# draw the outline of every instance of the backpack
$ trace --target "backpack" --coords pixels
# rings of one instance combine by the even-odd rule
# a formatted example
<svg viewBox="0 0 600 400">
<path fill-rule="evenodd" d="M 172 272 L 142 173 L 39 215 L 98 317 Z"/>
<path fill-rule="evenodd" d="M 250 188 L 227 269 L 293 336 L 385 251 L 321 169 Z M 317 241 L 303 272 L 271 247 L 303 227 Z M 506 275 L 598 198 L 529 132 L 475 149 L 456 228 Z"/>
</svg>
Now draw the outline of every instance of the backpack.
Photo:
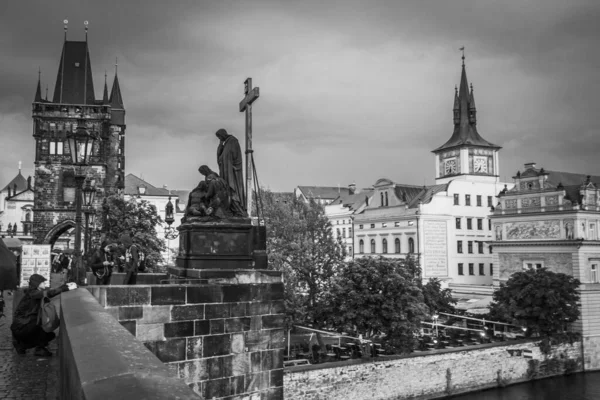
<svg viewBox="0 0 600 400">
<path fill-rule="evenodd" d="M 60 324 L 60 320 L 54 304 L 50 300 L 44 291 L 44 295 L 41 301 L 41 306 L 38 315 L 38 325 L 46 332 L 52 332 L 58 328 Z"/>
<path fill-rule="evenodd" d="M 126 252 L 126 259 L 128 263 L 131 258 L 131 247 L 135 246 L 136 250 L 137 248 L 138 258 L 137 267 L 138 271 L 144 271 L 146 268 L 146 260 L 145 253 L 136 245 L 134 244 L 128 248 Z"/>
</svg>

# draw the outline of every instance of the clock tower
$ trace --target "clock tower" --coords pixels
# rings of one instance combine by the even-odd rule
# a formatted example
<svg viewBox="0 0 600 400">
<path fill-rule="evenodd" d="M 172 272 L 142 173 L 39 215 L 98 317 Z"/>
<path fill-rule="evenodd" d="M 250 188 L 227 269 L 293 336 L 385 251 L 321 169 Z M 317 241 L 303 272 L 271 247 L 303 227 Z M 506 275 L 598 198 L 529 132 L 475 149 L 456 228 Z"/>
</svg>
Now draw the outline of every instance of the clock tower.
<svg viewBox="0 0 600 400">
<path fill-rule="evenodd" d="M 467 79 L 465 65 L 465 58 L 463 53 L 461 79 L 459 88 L 455 88 L 453 114 L 454 130 L 450 139 L 444 144 L 433 151 L 436 158 L 436 183 L 441 184 L 457 179 L 462 180 L 492 182 L 499 182 L 498 151 L 502 148 L 487 141 L 480 136 L 476 127 L 476 110 L 472 83 L 469 90 L 469 85 Z"/>
</svg>

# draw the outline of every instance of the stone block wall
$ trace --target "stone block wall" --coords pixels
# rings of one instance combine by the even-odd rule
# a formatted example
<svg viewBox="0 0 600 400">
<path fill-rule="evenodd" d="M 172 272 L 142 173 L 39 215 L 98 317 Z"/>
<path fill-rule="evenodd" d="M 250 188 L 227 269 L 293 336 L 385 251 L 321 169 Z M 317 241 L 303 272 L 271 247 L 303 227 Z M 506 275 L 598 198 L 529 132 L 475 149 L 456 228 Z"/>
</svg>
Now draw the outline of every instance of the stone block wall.
<svg viewBox="0 0 600 400">
<path fill-rule="evenodd" d="M 562 374 L 566 367 L 581 371 L 581 343 L 557 346 L 548 357 L 543 354 L 535 342 L 523 340 L 509 344 L 491 344 L 475 346 L 467 350 L 449 349 L 430 354 L 400 357 L 395 357 L 375 362 L 366 362 L 358 360 L 309 366 L 300 366 L 287 369 L 284 377 L 285 399 L 302 400 L 424 399 L 443 398 L 450 395 L 521 382 L 533 379 Z M 568 367 L 569 363 L 576 366 Z"/>
<path fill-rule="evenodd" d="M 274 400 L 283 398 L 284 311 L 282 283 L 246 283 L 242 284 L 222 284 L 90 287 L 89 289 L 107 311 L 162 361 L 166 364 L 197 393 L 204 399 L 263 399 Z"/>
</svg>

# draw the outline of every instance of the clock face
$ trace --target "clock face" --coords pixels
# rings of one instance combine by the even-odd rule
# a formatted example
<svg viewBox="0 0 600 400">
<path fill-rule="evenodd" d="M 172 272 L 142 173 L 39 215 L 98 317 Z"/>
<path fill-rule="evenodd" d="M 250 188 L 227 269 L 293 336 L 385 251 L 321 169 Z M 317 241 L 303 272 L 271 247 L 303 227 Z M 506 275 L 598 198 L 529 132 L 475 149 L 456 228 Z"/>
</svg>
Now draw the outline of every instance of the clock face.
<svg viewBox="0 0 600 400">
<path fill-rule="evenodd" d="M 456 159 L 450 159 L 445 161 L 444 166 L 445 175 L 456 174 L 457 172 L 457 170 Z"/>
<path fill-rule="evenodd" d="M 473 164 L 474 172 L 479 173 L 487 173 L 488 171 L 487 164 L 488 162 L 487 157 L 475 157 L 474 160 Z"/>
</svg>

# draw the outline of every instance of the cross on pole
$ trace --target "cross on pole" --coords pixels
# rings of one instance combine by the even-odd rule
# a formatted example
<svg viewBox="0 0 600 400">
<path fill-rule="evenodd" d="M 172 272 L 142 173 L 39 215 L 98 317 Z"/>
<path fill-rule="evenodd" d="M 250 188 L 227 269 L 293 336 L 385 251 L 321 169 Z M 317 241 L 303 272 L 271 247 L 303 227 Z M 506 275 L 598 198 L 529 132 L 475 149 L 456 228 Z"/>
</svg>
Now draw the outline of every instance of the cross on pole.
<svg viewBox="0 0 600 400">
<path fill-rule="evenodd" d="M 239 112 L 245 112 L 246 152 L 245 150 L 246 158 L 246 210 L 250 216 L 252 202 L 251 187 L 253 174 L 252 173 L 252 155 L 253 151 L 252 146 L 252 103 L 259 98 L 259 87 L 252 88 L 252 78 L 248 77 L 245 81 L 245 95 L 244 99 L 239 103 Z"/>
</svg>

